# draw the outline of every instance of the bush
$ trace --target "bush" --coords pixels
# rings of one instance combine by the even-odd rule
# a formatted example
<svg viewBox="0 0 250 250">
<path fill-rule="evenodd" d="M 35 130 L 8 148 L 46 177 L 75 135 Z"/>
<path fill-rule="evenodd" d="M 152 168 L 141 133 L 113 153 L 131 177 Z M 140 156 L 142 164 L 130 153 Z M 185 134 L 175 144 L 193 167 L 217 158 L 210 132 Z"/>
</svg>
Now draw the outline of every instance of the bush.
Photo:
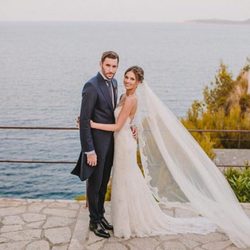
<svg viewBox="0 0 250 250">
<path fill-rule="evenodd" d="M 248 166 L 246 166 L 243 170 L 239 170 L 234 168 L 230 168 L 226 170 L 224 174 L 226 178 L 237 197 L 240 203 L 241 202 L 250 202 L 250 167 Z"/>
<path fill-rule="evenodd" d="M 232 74 L 228 72 L 227 67 L 223 64 L 221 64 L 217 74 L 216 74 L 215 79 L 210 88 L 206 87 L 203 92 L 203 100 L 199 101 L 195 100 L 187 112 L 187 117 L 181 120 L 184 126 L 188 129 L 237 130 L 250 130 L 250 96 L 247 91 L 248 87 L 248 83 L 245 76 L 248 70 L 250 70 L 250 66 L 244 68 L 235 80 L 232 79 Z M 214 157 L 213 148 L 250 148 L 250 134 L 245 134 L 241 136 L 239 133 L 225 133 L 221 132 L 211 133 L 204 133 L 198 132 L 200 133 L 191 133 L 211 159 Z"/>
</svg>

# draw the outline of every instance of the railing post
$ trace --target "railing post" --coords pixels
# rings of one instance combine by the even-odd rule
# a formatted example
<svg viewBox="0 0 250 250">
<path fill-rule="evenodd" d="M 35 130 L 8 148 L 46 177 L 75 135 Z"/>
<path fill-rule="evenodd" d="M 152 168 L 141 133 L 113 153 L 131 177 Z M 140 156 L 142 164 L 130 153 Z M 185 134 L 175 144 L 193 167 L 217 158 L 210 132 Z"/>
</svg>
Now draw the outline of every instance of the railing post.
<svg viewBox="0 0 250 250">
<path fill-rule="evenodd" d="M 241 133 L 237 133 L 239 134 L 238 139 L 238 149 L 240 149 L 241 143 Z"/>
</svg>

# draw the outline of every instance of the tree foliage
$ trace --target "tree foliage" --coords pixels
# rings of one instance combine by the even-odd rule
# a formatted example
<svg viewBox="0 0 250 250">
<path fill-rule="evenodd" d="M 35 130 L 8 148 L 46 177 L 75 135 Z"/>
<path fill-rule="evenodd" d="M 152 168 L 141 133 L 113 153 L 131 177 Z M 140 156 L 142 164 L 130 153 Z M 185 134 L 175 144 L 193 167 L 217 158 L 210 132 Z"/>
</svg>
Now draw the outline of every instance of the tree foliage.
<svg viewBox="0 0 250 250">
<path fill-rule="evenodd" d="M 206 86 L 203 92 L 203 100 L 199 101 L 195 100 L 192 104 L 187 113 L 187 117 L 181 120 L 186 128 L 191 129 L 199 129 L 230 130 L 250 130 L 250 96 L 248 93 L 248 83 L 246 75 L 250 69 L 249 65 L 245 66 L 240 73 L 238 77 L 234 80 L 232 75 L 228 70 L 227 66 L 221 63 L 218 71 L 213 82 L 211 83 L 210 87 Z M 227 133 L 223 132 L 211 133 L 204 133 L 196 132 L 192 134 L 195 138 L 210 157 L 213 158 L 214 154 L 212 149 L 217 147 L 224 148 L 250 148 L 250 135 L 241 135 L 238 133 Z"/>
</svg>

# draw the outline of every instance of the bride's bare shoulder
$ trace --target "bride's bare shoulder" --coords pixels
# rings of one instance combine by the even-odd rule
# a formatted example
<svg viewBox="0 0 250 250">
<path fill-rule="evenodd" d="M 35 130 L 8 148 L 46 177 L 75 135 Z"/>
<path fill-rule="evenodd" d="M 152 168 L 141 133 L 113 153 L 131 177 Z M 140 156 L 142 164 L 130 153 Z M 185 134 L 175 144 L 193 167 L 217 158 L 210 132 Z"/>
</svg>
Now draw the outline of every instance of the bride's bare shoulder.
<svg viewBox="0 0 250 250">
<path fill-rule="evenodd" d="M 125 99 L 125 104 L 127 101 L 127 103 L 135 105 L 137 102 L 137 96 L 133 94 L 133 95 L 126 96 Z"/>
</svg>

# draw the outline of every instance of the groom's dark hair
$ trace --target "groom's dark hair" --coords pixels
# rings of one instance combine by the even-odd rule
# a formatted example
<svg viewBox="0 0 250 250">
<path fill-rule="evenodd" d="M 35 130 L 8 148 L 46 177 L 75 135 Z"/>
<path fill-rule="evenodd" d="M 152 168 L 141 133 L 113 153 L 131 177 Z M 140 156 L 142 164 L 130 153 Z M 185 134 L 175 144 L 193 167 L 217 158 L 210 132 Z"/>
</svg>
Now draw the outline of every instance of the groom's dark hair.
<svg viewBox="0 0 250 250">
<path fill-rule="evenodd" d="M 119 56 L 116 52 L 112 51 L 107 51 L 103 52 L 101 59 L 102 64 L 106 58 L 117 59 L 118 64 L 119 62 Z"/>
</svg>

